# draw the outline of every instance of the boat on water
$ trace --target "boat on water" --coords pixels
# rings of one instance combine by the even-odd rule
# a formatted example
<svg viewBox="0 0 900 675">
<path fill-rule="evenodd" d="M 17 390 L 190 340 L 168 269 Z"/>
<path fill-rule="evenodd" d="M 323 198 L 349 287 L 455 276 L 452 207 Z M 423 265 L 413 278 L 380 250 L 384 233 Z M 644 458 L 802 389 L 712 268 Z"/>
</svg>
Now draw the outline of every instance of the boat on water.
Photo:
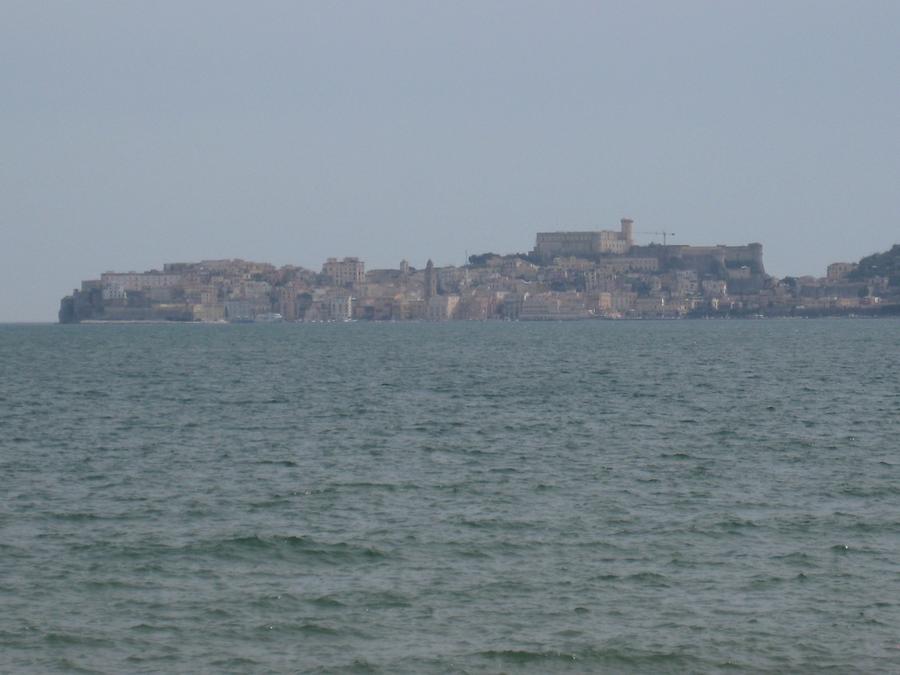
<svg viewBox="0 0 900 675">
<path fill-rule="evenodd" d="M 256 316 L 254 321 L 257 323 L 276 323 L 284 321 L 282 314 L 278 313 L 266 313 L 264 314 L 260 314 Z"/>
</svg>

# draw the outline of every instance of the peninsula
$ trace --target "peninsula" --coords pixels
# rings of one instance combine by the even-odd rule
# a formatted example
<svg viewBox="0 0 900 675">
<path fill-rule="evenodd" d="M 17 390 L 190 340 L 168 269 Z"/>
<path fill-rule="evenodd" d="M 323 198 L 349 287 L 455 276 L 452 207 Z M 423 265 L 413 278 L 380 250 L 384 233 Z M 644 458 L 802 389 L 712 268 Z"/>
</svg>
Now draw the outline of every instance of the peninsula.
<svg viewBox="0 0 900 675">
<path fill-rule="evenodd" d="M 538 232 L 534 249 L 528 253 L 471 255 L 465 265 L 437 267 L 429 260 L 420 270 L 402 260 L 396 269 L 366 269 L 364 261 L 357 257 L 328 258 L 319 271 L 236 259 L 164 264 L 163 269 L 140 272 L 104 272 L 99 279 L 86 280 L 60 303 L 59 323 L 95 321 L 263 322 L 272 321 L 423 320 L 558 320 L 638 318 L 681 318 L 900 314 L 900 245 L 855 263 L 837 262 L 828 266 L 825 277 L 771 277 L 764 272 L 762 244 L 697 246 L 670 244 L 667 239 L 672 233 L 658 232 L 664 243 L 635 244 L 633 220 L 622 219 L 617 230 Z"/>
</svg>

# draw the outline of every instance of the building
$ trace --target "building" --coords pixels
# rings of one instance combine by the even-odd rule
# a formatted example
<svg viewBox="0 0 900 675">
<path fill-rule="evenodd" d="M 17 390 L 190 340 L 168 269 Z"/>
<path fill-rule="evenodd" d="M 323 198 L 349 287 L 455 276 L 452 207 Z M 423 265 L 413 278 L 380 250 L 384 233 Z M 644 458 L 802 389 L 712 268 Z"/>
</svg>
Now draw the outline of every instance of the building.
<svg viewBox="0 0 900 675">
<path fill-rule="evenodd" d="M 241 322 L 252 321 L 255 317 L 257 313 L 257 309 L 253 302 L 248 300 L 226 300 L 223 306 L 223 317 L 229 321 L 234 322 Z"/>
<path fill-rule="evenodd" d="M 456 308 L 460 301 L 460 296 L 456 295 L 435 295 L 428 300 L 427 307 L 427 319 L 434 321 L 441 321 L 453 318 Z"/>
<path fill-rule="evenodd" d="M 542 232 L 537 234 L 535 247 L 533 254 L 543 260 L 548 261 L 558 257 L 592 257 L 605 254 L 625 255 L 633 245 L 633 220 L 623 218 L 620 222 L 620 230 L 574 231 Z"/>
<path fill-rule="evenodd" d="M 857 263 L 837 262 L 827 266 L 827 281 L 832 282 L 841 281 L 846 279 L 850 273 L 854 271 L 857 267 Z"/>
<path fill-rule="evenodd" d="M 101 275 L 101 282 L 103 287 L 116 288 L 125 291 L 141 291 L 153 288 L 169 288 L 181 285 L 183 277 L 179 274 L 151 271 L 142 273 L 132 272 L 124 273 L 106 272 Z"/>
<path fill-rule="evenodd" d="M 433 260 L 429 259 L 426 264 L 424 276 L 424 300 L 428 303 L 433 297 L 437 296 L 437 277 L 434 270 Z"/>
<path fill-rule="evenodd" d="M 745 245 L 737 246 L 724 245 L 706 246 L 673 245 L 656 248 L 669 260 L 679 259 L 686 268 L 693 269 L 701 273 L 746 267 L 750 269 L 750 275 L 762 278 L 765 274 L 765 269 L 763 263 L 763 247 L 758 242 Z M 650 247 L 645 247 L 649 251 Z"/>
<path fill-rule="evenodd" d="M 234 293 L 237 298 L 257 300 L 267 299 L 271 292 L 272 288 L 268 282 L 247 280 L 239 283 L 235 289 Z"/>
<path fill-rule="evenodd" d="M 586 306 L 586 300 L 583 294 L 575 292 L 566 292 L 560 293 L 548 292 L 537 294 L 526 294 L 519 312 L 518 319 L 522 321 L 549 321 L 572 320 L 589 318 L 593 315 Z"/>
<path fill-rule="evenodd" d="M 324 320 L 333 321 L 347 321 L 351 319 L 353 315 L 353 300 L 351 296 L 347 295 L 341 295 L 339 296 L 331 296 L 324 299 L 321 304 L 321 316 Z"/>
<path fill-rule="evenodd" d="M 225 304 L 198 304 L 193 306 L 193 318 L 195 321 L 208 322 L 219 322 L 225 320 Z"/>
<path fill-rule="evenodd" d="M 709 298 L 719 298 L 726 297 L 728 293 L 727 288 L 727 284 L 726 280 L 710 279 L 708 280 L 703 280 L 700 285 L 703 295 Z"/>
<path fill-rule="evenodd" d="M 332 285 L 340 287 L 350 286 L 363 283 L 365 280 L 365 267 L 364 262 L 355 257 L 346 257 L 339 261 L 335 258 L 328 258 L 322 268 L 322 274 L 329 280 Z"/>
<path fill-rule="evenodd" d="M 102 288 L 102 298 L 104 302 L 111 301 L 125 301 L 127 298 L 127 291 L 122 286 L 113 284 L 105 284 Z"/>
</svg>

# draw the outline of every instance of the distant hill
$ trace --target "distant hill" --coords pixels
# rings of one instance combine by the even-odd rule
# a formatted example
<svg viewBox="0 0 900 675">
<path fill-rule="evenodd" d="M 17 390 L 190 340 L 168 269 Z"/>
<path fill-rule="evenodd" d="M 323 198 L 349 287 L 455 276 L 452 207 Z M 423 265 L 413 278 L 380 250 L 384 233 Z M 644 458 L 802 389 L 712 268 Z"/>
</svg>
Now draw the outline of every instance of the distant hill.
<svg viewBox="0 0 900 675">
<path fill-rule="evenodd" d="M 848 277 L 854 281 L 864 281 L 878 276 L 887 277 L 892 287 L 900 287 L 900 244 L 896 244 L 889 250 L 882 253 L 877 253 L 863 258 L 859 261 L 858 266 Z"/>
</svg>

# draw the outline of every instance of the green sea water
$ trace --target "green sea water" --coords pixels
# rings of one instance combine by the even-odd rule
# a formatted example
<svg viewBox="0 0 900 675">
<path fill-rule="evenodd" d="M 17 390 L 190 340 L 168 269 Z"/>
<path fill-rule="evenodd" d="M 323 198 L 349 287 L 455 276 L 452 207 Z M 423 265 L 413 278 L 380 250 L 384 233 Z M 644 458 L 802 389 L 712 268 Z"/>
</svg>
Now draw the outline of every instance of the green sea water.
<svg viewBox="0 0 900 675">
<path fill-rule="evenodd" d="M 894 319 L 547 323 L 0 326 L 0 672 L 312 672 L 316 673 L 899 672 L 900 651 L 900 323 Z"/>
</svg>

